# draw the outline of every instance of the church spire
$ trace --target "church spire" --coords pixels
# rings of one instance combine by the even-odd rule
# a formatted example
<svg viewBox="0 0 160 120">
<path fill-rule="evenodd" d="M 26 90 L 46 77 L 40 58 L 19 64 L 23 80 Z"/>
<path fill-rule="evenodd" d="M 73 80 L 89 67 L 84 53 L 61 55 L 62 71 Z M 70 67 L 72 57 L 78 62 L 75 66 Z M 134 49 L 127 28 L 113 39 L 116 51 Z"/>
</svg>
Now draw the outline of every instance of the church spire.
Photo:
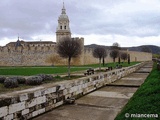
<svg viewBox="0 0 160 120">
<path fill-rule="evenodd" d="M 59 42 L 62 38 L 67 37 L 71 38 L 71 33 L 69 23 L 69 19 L 66 13 L 65 4 L 64 6 L 64 2 L 63 0 L 62 12 L 58 19 L 58 24 L 56 34 L 57 40 L 55 41 Z"/>
<path fill-rule="evenodd" d="M 64 4 L 64 0 L 63 3 L 62 14 L 66 14 L 66 10 Z"/>
</svg>

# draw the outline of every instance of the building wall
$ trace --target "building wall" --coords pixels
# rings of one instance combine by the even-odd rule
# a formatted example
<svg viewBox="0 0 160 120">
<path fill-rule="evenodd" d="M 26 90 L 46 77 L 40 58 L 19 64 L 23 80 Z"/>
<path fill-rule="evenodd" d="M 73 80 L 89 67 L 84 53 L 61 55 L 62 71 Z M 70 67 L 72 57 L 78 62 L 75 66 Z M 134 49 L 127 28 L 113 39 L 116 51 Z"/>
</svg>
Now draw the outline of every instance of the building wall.
<svg viewBox="0 0 160 120">
<path fill-rule="evenodd" d="M 55 56 L 56 54 L 55 46 L 44 46 L 22 47 L 17 47 L 15 50 L 15 47 L 10 47 L 5 46 L 0 48 L 0 66 L 48 66 L 53 64 L 49 61 L 48 60 L 51 56 Z M 77 58 L 73 58 L 71 62 L 72 65 L 80 65 L 95 64 L 99 63 L 99 61 L 98 59 L 93 57 L 92 53 L 93 49 L 83 47 L 83 50 L 81 55 Z M 151 61 L 152 59 L 152 54 L 143 52 L 128 51 L 128 54 L 130 54 L 131 63 L 133 61 Z M 67 59 L 61 58 L 60 58 L 61 61 L 56 61 L 55 59 L 54 65 L 67 65 Z M 108 55 L 105 59 L 105 61 L 106 63 L 113 62 L 112 58 Z M 80 40 L 83 45 L 84 43 L 84 39 L 82 38 L 73 38 L 76 40 Z M 115 60 L 118 61 L 118 59 Z"/>
<path fill-rule="evenodd" d="M 152 54 L 151 53 L 141 52 L 132 51 L 128 51 L 128 52 L 130 55 L 131 62 L 132 61 L 151 61 L 152 59 Z"/>
</svg>

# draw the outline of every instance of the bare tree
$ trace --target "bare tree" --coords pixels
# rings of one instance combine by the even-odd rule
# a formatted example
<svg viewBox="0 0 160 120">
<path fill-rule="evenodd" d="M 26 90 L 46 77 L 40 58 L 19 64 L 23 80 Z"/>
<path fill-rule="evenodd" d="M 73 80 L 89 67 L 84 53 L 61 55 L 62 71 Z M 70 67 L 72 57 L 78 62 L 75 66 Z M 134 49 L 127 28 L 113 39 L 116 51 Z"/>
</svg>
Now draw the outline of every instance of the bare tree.
<svg viewBox="0 0 160 120">
<path fill-rule="evenodd" d="M 101 47 L 98 47 L 93 50 L 93 55 L 95 58 L 99 58 L 99 68 L 101 71 L 101 59 L 105 58 L 107 56 L 107 52 L 106 52 L 105 48 Z"/>
<path fill-rule="evenodd" d="M 122 52 L 121 55 L 121 59 L 125 62 L 126 59 L 127 61 L 127 57 L 128 57 L 126 52 Z"/>
<path fill-rule="evenodd" d="M 57 48 L 57 52 L 61 57 L 69 59 L 68 60 L 68 75 L 70 79 L 70 66 L 71 58 L 75 58 L 79 56 L 81 54 L 82 50 L 82 45 L 80 41 L 74 40 L 68 37 L 65 37 L 64 39 L 59 42 L 58 43 Z"/>
<path fill-rule="evenodd" d="M 120 44 L 116 42 L 112 44 L 111 49 L 114 50 L 112 49 L 120 50 L 121 48 L 120 49 Z"/>
<path fill-rule="evenodd" d="M 113 62 L 115 63 L 115 59 L 120 56 L 119 55 L 120 45 L 118 43 L 113 43 L 113 45 L 111 47 L 110 57 L 113 58 Z"/>
<path fill-rule="evenodd" d="M 113 62 L 115 63 L 115 59 L 119 56 L 119 50 L 113 49 L 115 50 L 111 50 L 110 55 L 111 58 L 113 58 Z"/>
</svg>

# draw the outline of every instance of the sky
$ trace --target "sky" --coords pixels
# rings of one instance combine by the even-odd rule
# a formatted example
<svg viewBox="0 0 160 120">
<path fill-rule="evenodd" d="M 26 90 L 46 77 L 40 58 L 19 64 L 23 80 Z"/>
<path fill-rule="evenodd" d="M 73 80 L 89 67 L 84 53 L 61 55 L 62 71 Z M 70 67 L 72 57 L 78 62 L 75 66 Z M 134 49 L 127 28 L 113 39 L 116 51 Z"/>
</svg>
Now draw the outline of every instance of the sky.
<svg viewBox="0 0 160 120">
<path fill-rule="evenodd" d="M 72 37 L 84 37 L 85 45 L 92 44 L 96 44 L 110 46 L 117 41 L 121 47 L 127 47 L 143 45 L 155 45 L 160 46 L 160 0 L 78 0 L 64 0 L 66 11 L 70 21 L 70 28 L 72 33 Z M 58 18 L 60 15 L 63 4 L 63 0 L 0 0 L 0 46 L 4 46 L 6 44 L 10 42 L 17 41 L 18 35 L 20 38 L 20 40 L 29 41 L 56 41 L 56 28 L 58 25 Z"/>
</svg>

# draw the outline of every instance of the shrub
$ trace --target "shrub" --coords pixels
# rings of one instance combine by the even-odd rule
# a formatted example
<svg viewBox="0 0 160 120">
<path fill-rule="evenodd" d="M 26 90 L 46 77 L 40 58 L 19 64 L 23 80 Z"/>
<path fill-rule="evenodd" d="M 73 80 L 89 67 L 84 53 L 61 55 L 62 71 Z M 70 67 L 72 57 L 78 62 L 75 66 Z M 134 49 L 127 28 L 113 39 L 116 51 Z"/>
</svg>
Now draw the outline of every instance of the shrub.
<svg viewBox="0 0 160 120">
<path fill-rule="evenodd" d="M 42 82 L 43 78 L 39 76 L 32 76 L 27 79 L 26 80 L 26 84 L 29 85 L 38 85 L 42 84 Z"/>
<path fill-rule="evenodd" d="M 4 83 L 4 82 L 6 78 L 7 77 L 1 76 L 0 77 L 0 83 Z"/>
<path fill-rule="evenodd" d="M 18 77 L 20 76 L 16 77 L 19 84 L 25 84 L 26 80 L 24 77 Z"/>
<path fill-rule="evenodd" d="M 56 79 L 60 79 L 62 77 L 58 75 L 55 76 Z"/>
<path fill-rule="evenodd" d="M 40 75 L 36 75 L 42 77 L 42 79 L 43 81 L 48 80 L 53 80 L 55 78 L 51 75 L 45 74 L 38 74 Z"/>
<path fill-rule="evenodd" d="M 7 88 L 13 88 L 18 87 L 18 82 L 16 78 L 17 77 L 13 77 L 9 78 L 6 78 L 4 82 L 4 86 Z"/>
</svg>

